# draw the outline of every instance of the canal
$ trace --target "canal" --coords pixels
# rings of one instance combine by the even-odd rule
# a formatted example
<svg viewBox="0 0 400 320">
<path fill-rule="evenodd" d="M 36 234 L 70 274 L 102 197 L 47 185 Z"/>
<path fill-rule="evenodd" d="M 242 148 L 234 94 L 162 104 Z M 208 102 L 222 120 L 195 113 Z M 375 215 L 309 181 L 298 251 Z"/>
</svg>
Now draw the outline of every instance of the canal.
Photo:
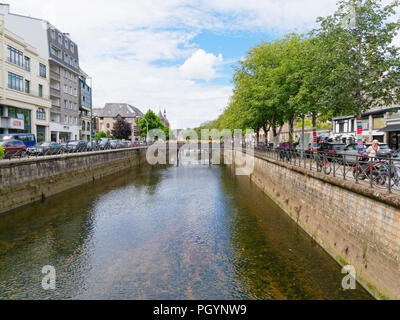
<svg viewBox="0 0 400 320">
<path fill-rule="evenodd" d="M 0 299 L 270 299 L 372 299 L 359 285 L 356 291 L 341 290 L 342 279 L 341 268 L 282 211 L 245 177 L 234 177 L 228 167 L 220 166 L 183 166 L 163 169 L 144 169 L 127 172 L 86 185 L 0 217 Z M 56 270 L 56 291 L 45 291 L 42 287 L 42 266 L 52 265 Z"/>
</svg>

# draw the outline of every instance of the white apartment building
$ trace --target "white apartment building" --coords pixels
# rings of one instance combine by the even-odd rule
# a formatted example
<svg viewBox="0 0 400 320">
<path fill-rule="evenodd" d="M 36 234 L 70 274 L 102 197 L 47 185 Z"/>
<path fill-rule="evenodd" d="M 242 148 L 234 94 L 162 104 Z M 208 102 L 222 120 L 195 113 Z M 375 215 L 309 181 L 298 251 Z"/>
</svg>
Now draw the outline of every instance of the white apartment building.
<svg viewBox="0 0 400 320">
<path fill-rule="evenodd" d="M 40 142 L 50 140 L 50 114 L 51 102 L 49 94 L 50 87 L 49 72 L 49 63 L 47 58 L 40 55 L 39 51 L 25 39 L 15 34 L 5 27 L 4 15 L 0 13 L 0 43 L 2 50 L 0 50 L 0 134 L 9 134 L 13 133 L 28 134 L 36 134 L 36 139 Z"/>
<path fill-rule="evenodd" d="M 79 79 L 80 74 L 79 69 L 78 46 L 74 43 L 68 34 L 62 32 L 45 20 L 10 13 L 10 6 L 5 4 L 0 4 L 0 12 L 3 16 L 5 27 L 6 28 L 25 40 L 37 49 L 38 55 L 46 61 L 48 76 L 50 82 L 49 97 L 51 104 L 49 119 L 50 140 L 60 142 L 71 140 L 79 140 L 81 127 L 79 105 L 79 88 L 80 84 Z"/>
</svg>

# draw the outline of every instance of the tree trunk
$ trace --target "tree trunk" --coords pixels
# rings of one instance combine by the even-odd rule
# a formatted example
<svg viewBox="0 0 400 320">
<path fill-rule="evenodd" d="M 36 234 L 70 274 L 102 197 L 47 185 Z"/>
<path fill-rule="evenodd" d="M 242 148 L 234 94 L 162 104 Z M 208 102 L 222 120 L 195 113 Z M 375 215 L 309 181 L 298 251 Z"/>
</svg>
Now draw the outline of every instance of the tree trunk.
<svg viewBox="0 0 400 320">
<path fill-rule="evenodd" d="M 292 118 L 290 119 L 289 120 L 289 140 L 290 146 L 292 146 L 294 141 L 294 119 Z"/>
<path fill-rule="evenodd" d="M 316 128 L 317 126 L 317 114 L 313 113 L 312 116 L 312 124 L 313 128 Z"/>
<path fill-rule="evenodd" d="M 268 133 L 270 129 L 266 127 L 268 126 L 264 125 L 263 128 L 265 135 L 265 143 L 268 144 Z"/>
</svg>

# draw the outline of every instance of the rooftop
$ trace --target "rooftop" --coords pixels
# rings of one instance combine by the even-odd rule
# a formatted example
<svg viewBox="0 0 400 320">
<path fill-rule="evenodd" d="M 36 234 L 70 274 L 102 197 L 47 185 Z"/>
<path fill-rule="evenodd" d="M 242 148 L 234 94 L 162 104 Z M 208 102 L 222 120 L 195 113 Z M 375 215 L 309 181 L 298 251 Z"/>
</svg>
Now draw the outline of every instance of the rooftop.
<svg viewBox="0 0 400 320">
<path fill-rule="evenodd" d="M 133 106 L 126 103 L 107 103 L 103 109 L 94 109 L 93 112 L 96 116 L 104 118 L 114 118 L 118 116 L 119 115 L 124 118 L 133 118 L 138 117 L 140 118 L 144 116 L 142 112 L 137 108 Z"/>
</svg>

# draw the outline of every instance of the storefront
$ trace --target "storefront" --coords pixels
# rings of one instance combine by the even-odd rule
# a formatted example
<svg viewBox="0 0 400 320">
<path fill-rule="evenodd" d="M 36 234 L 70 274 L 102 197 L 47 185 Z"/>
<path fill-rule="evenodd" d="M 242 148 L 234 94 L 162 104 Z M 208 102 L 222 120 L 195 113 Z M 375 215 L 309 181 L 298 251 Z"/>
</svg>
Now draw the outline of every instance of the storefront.
<svg viewBox="0 0 400 320">
<path fill-rule="evenodd" d="M 30 110 L 13 107 L 11 106 L 1 105 L 0 112 L 0 117 L 2 117 L 0 133 L 11 134 L 27 134 L 32 133 L 31 116 L 31 112 Z"/>
<path fill-rule="evenodd" d="M 71 133 L 65 132 L 60 132 L 59 135 L 59 139 L 60 143 L 64 143 L 70 141 L 71 139 Z"/>
<path fill-rule="evenodd" d="M 37 135 L 36 140 L 37 138 L 37 143 L 45 142 L 46 140 L 46 127 L 42 126 L 37 126 L 36 129 L 37 129 L 36 132 L 37 130 Z"/>
<path fill-rule="evenodd" d="M 389 147 L 394 150 L 399 150 L 400 148 L 400 124 L 392 124 L 394 125 L 389 125 L 385 128 L 381 130 L 381 132 L 388 133 L 389 138 L 388 139 Z"/>
</svg>

